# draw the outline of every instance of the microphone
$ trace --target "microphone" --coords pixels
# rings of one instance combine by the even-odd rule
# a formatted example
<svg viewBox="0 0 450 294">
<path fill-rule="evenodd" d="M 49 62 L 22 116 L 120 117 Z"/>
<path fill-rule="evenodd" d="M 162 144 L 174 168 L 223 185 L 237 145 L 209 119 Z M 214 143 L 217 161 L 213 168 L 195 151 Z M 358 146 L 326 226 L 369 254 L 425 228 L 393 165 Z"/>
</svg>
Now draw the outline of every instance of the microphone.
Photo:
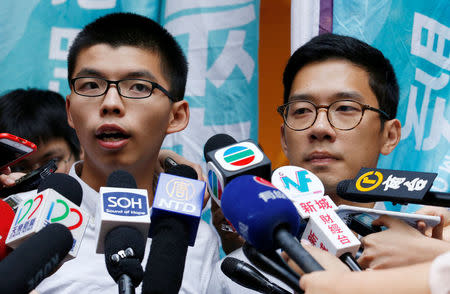
<svg viewBox="0 0 450 294">
<path fill-rule="evenodd" d="M 317 270 L 323 270 L 322 266 L 309 254 L 293 236 L 297 235 L 300 225 L 300 219 L 296 209 L 292 202 L 280 191 L 274 187 L 271 183 L 259 177 L 247 175 L 243 175 L 232 180 L 226 187 L 222 196 L 222 210 L 225 216 L 232 224 L 239 234 L 258 250 L 263 251 L 275 250 L 281 248 L 307 273 Z"/>
<path fill-rule="evenodd" d="M 242 286 L 256 291 L 261 293 L 286 294 L 291 293 L 271 282 L 255 268 L 251 265 L 238 259 L 231 257 L 226 257 L 223 261 L 221 265 L 221 269 L 224 274 L 232 280 L 238 284 Z"/>
<path fill-rule="evenodd" d="M 168 294 L 173 293 L 178 293 L 182 283 L 185 262 L 188 246 L 194 246 L 198 227 L 200 221 L 203 199 L 205 192 L 205 182 L 197 180 L 197 173 L 189 166 L 180 164 L 168 169 L 167 173 L 160 174 L 152 209 L 151 220 L 151 225 L 149 235 L 152 239 L 149 257 L 146 265 L 142 288 L 142 293 L 146 294 L 149 293 L 153 294 L 160 293 Z M 192 178 L 185 178 L 190 175 Z"/>
<path fill-rule="evenodd" d="M 204 154 L 207 164 L 208 186 L 208 191 L 219 206 L 221 205 L 221 198 L 224 187 L 235 177 L 246 174 L 253 175 L 269 180 L 271 173 L 271 164 L 268 158 L 257 145 L 251 139 L 238 142 L 231 136 L 224 134 L 218 134 L 213 136 L 205 143 L 204 150 Z"/>
<path fill-rule="evenodd" d="M 335 212 L 337 208 L 329 196 L 324 195 L 324 187 L 321 181 L 316 175 L 309 171 L 300 167 L 294 166 L 286 166 L 276 169 L 272 175 L 272 183 L 283 192 L 292 200 L 303 220 L 310 219 L 303 231 L 302 239 L 308 240 L 313 246 L 318 247 L 342 258 L 352 269 L 357 269 L 353 265 L 357 262 L 351 260 L 360 247 L 360 243 L 347 226 Z"/>
<path fill-rule="evenodd" d="M 128 172 L 121 170 L 116 170 L 110 174 L 107 180 L 106 187 L 100 187 L 100 202 L 97 207 L 95 233 L 97 246 L 96 253 L 104 253 L 105 238 L 106 234 L 116 227 L 125 226 L 136 228 L 142 235 L 144 239 L 147 239 L 150 223 L 149 205 L 148 203 L 147 190 L 143 189 L 137 189 L 137 185 L 133 176 Z"/>
<path fill-rule="evenodd" d="M 73 237 L 73 245 L 67 256 L 67 260 L 76 257 L 89 219 L 89 215 L 79 207 L 82 199 L 82 189 L 79 183 L 72 177 L 66 174 L 60 173 L 53 173 L 42 180 L 38 188 L 37 195 L 31 195 L 25 198 L 19 205 L 6 241 L 7 245 L 14 249 L 26 240 L 46 226 L 53 223 L 59 223 L 65 225 L 70 231 Z"/>
<path fill-rule="evenodd" d="M 300 275 L 291 269 L 277 253 L 272 251 L 268 252 L 262 253 L 257 250 L 246 241 L 242 247 L 244 255 L 248 258 L 250 262 L 258 268 L 280 280 L 286 284 L 291 288 L 299 293 L 303 293 L 303 290 L 300 289 L 299 284 Z"/>
<path fill-rule="evenodd" d="M 74 241 L 70 232 L 67 227 L 59 223 L 53 223 L 48 225 L 19 246 L 0 263 L 0 293 L 5 294 L 24 294 L 34 290 L 39 283 L 53 272 L 68 253 L 71 248 Z"/>
<path fill-rule="evenodd" d="M 6 239 L 11 226 L 15 215 L 13 209 L 4 201 L 0 199 L 0 254 L 0 261 L 4 259 L 12 250 L 5 244 Z"/>
<path fill-rule="evenodd" d="M 429 191 L 438 173 L 433 173 L 406 171 L 368 168 L 362 168 L 354 179 L 340 181 L 337 186 L 337 194 L 344 199 L 356 202 L 390 201 L 394 203 L 404 204 L 411 203 L 436 206 L 450 207 L 450 193 Z"/>
<path fill-rule="evenodd" d="M 140 231 L 133 227 L 123 226 L 119 226 L 114 228 L 106 234 L 104 247 L 105 253 L 105 261 L 108 272 L 110 275 L 118 285 L 120 294 L 135 294 L 135 289 L 141 282 L 143 278 L 143 269 L 141 263 L 144 256 L 146 240 L 145 240 Z"/>
</svg>

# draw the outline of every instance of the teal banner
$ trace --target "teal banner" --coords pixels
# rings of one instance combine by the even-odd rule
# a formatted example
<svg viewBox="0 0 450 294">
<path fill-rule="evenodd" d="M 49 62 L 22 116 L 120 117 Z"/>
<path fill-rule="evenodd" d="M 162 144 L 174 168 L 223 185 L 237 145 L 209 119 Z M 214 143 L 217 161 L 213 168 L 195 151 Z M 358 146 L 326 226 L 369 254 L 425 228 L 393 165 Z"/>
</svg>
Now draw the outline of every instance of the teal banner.
<svg viewBox="0 0 450 294">
<path fill-rule="evenodd" d="M 449 83 L 450 65 L 450 12 L 448 0 L 423 1 L 419 0 L 398 1 L 384 0 L 379 1 L 357 0 L 334 0 L 333 32 L 358 38 L 381 50 L 394 66 L 400 87 L 400 100 L 397 117 L 402 122 L 402 134 L 400 143 L 389 156 L 383 156 L 378 163 L 380 168 L 439 173 L 431 190 L 448 192 L 450 180 L 450 87 Z"/>
<path fill-rule="evenodd" d="M 144 15 L 158 22 L 171 32 L 181 45 L 188 59 L 189 69 L 186 98 L 191 108 L 191 118 L 188 128 L 184 131 L 167 137 L 162 147 L 174 150 L 192 161 L 199 163 L 203 162 L 203 148 L 206 141 L 216 133 L 226 133 L 240 140 L 251 138 L 257 141 L 258 125 L 258 74 L 259 0 L 218 0 L 214 1 L 200 0 L 70 0 L 9 0 L 0 2 L 0 36 L 2 41 L 0 45 L 0 94 L 18 88 L 35 87 L 57 91 L 65 97 L 70 91 L 67 79 L 67 54 L 72 41 L 83 26 L 101 16 L 113 12 L 132 12 Z"/>
</svg>

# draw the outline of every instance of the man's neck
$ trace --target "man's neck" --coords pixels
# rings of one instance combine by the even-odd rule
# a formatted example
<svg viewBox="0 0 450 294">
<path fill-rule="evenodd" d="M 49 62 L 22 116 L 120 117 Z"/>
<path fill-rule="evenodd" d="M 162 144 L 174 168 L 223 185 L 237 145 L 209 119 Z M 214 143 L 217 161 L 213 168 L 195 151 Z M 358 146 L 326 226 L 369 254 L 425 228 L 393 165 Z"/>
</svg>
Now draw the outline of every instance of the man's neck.
<svg viewBox="0 0 450 294">
<path fill-rule="evenodd" d="M 81 167 L 81 171 L 79 175 L 82 180 L 89 186 L 94 190 L 98 192 L 102 186 L 106 186 L 107 180 L 109 175 L 115 170 L 101 169 L 92 164 L 88 161 L 84 161 Z M 146 189 L 148 192 L 148 196 L 149 206 L 151 207 L 153 202 L 154 194 L 153 188 L 154 184 L 154 170 L 153 166 L 151 167 L 143 168 L 131 170 L 127 170 L 124 168 L 122 169 L 129 172 L 136 179 L 137 188 L 142 189 Z"/>
</svg>

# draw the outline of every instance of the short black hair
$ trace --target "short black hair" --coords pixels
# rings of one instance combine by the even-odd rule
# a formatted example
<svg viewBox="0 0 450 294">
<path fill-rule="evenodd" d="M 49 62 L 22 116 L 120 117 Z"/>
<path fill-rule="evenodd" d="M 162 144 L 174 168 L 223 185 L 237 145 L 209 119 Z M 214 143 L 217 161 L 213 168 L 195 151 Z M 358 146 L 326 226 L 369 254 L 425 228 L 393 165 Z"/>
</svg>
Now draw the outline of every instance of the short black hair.
<svg viewBox="0 0 450 294">
<path fill-rule="evenodd" d="M 175 101 L 182 100 L 184 96 L 187 78 L 188 64 L 185 56 L 180 46 L 169 32 L 156 22 L 146 17 L 132 13 L 112 13 L 101 17 L 84 27 L 74 40 L 69 50 L 68 57 L 68 73 L 69 87 L 78 56 L 82 50 L 98 44 L 106 44 L 114 48 L 121 46 L 131 46 L 152 51 L 160 57 L 161 61 L 161 69 L 163 74 L 170 84 L 169 92 Z"/>
<path fill-rule="evenodd" d="M 289 96 L 294 78 L 299 70 L 310 63 L 324 61 L 330 59 L 344 59 L 364 69 L 369 74 L 369 85 L 377 98 L 380 109 L 386 112 L 391 120 L 396 117 L 399 100 L 399 88 L 396 76 L 393 68 L 389 60 L 385 58 L 381 51 L 353 37 L 327 33 L 315 37 L 295 51 L 288 62 L 283 75 L 284 95 L 284 103 L 288 102 Z M 382 115 L 382 123 L 384 118 Z"/>
<path fill-rule="evenodd" d="M 74 129 L 68 125 L 64 98 L 58 93 L 48 90 L 42 90 L 41 89 L 17 89 L 9 92 L 0 97 L 0 132 L 6 132 L 21 137 L 38 145 L 44 143 L 44 144 L 53 139 L 64 139 L 67 143 L 76 160 L 79 160 L 80 152 L 80 145 Z"/>
</svg>

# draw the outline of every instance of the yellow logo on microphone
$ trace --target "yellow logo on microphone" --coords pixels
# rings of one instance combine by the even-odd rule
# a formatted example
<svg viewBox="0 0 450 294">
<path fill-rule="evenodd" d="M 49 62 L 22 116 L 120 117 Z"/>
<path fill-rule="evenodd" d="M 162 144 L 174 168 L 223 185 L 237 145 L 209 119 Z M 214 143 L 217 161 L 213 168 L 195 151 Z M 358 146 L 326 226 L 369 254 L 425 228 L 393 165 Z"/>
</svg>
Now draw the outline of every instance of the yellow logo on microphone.
<svg viewBox="0 0 450 294">
<path fill-rule="evenodd" d="M 356 182 L 356 189 L 360 191 L 365 192 L 370 191 L 375 189 L 382 183 L 383 179 L 383 174 L 378 171 L 370 171 L 361 175 Z"/>
<path fill-rule="evenodd" d="M 169 196 L 177 200 L 184 201 L 189 201 L 193 198 L 195 190 L 194 186 L 190 182 L 179 179 L 172 179 L 167 183 L 166 187 L 166 191 Z"/>
</svg>

